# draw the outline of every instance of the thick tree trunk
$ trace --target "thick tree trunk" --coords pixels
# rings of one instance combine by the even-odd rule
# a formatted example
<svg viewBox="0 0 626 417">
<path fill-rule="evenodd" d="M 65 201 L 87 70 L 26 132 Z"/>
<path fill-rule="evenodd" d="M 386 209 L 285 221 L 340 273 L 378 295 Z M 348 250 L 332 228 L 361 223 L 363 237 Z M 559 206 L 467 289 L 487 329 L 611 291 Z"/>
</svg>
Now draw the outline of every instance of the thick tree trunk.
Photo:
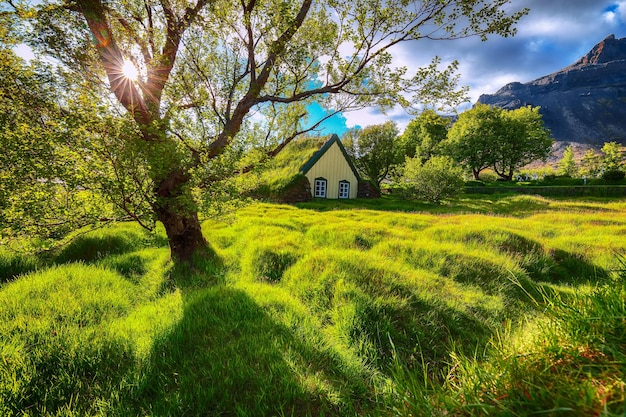
<svg viewBox="0 0 626 417">
<path fill-rule="evenodd" d="M 192 262 L 194 254 L 201 255 L 204 253 L 208 254 L 209 250 L 208 244 L 202 233 L 200 224 L 197 213 L 182 213 L 170 211 L 165 208 L 160 208 L 156 210 L 158 219 L 162 222 L 165 228 L 170 247 L 172 259 L 176 262 Z"/>
<path fill-rule="evenodd" d="M 209 246 L 202 233 L 197 211 L 192 196 L 188 194 L 187 186 L 190 178 L 182 170 L 174 170 L 159 185 L 155 191 L 157 202 L 154 209 L 158 220 L 162 222 L 165 228 L 170 247 L 172 259 L 176 262 L 192 262 L 195 254 L 201 255 L 209 253 Z"/>
</svg>

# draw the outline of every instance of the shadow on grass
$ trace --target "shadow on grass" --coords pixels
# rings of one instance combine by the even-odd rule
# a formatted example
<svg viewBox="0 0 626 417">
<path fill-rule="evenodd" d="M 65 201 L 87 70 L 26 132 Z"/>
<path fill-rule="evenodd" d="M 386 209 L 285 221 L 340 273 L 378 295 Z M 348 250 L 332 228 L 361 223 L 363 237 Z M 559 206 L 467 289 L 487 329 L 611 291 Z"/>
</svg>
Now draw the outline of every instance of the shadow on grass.
<svg viewBox="0 0 626 417">
<path fill-rule="evenodd" d="M 0 283 L 9 281 L 20 275 L 27 274 L 36 270 L 52 266 L 78 262 L 89 264 L 95 264 L 109 257 L 117 257 L 108 264 L 124 276 L 139 275 L 146 271 L 146 266 L 140 257 L 128 255 L 133 252 L 150 247 L 164 247 L 168 245 L 166 237 L 156 234 L 149 234 L 137 225 L 129 223 L 118 223 L 77 235 L 66 244 L 48 251 L 44 251 L 33 253 L 24 253 L 4 251 L 0 252 Z"/>
<path fill-rule="evenodd" d="M 381 371 L 388 373 L 393 363 L 400 363 L 410 368 L 420 362 L 432 378 L 438 378 L 448 362 L 452 351 L 471 355 L 476 351 L 482 351 L 493 335 L 493 329 L 486 324 L 492 317 L 492 312 L 480 311 L 479 307 L 470 308 L 465 311 L 448 306 L 435 300 L 426 300 L 418 296 L 408 287 L 398 285 L 392 290 L 396 295 L 400 295 L 406 301 L 398 304 L 380 302 L 381 298 L 356 306 L 357 313 L 349 336 L 353 339 L 352 343 L 356 343 L 365 338 L 375 350 L 374 355 L 370 359 Z"/>
<path fill-rule="evenodd" d="M 525 260 L 523 267 L 528 273 L 531 278 L 536 281 L 571 285 L 596 284 L 606 282 L 610 277 L 610 272 L 591 263 L 582 255 L 577 253 L 573 253 L 559 249 L 550 249 L 543 253 L 536 254 Z"/>
<path fill-rule="evenodd" d="M 344 396 L 345 385 L 354 384 L 341 370 L 335 359 L 319 351 L 307 341 L 295 336 L 293 331 L 275 321 L 244 291 L 221 286 L 191 292 L 185 297 L 183 318 L 170 333 L 155 343 L 148 368 L 136 391 L 129 392 L 123 403 L 127 408 L 121 414 L 167 416 L 198 415 L 321 415 L 341 415 L 338 406 L 324 393 L 302 380 L 305 376 L 296 374 L 293 367 L 304 362 L 312 373 L 334 392 Z"/>
<path fill-rule="evenodd" d="M 0 252 L 0 284 L 1 284 L 11 281 L 20 275 L 31 272 L 39 268 L 42 263 L 40 259 L 35 256 L 12 252 Z"/>
</svg>

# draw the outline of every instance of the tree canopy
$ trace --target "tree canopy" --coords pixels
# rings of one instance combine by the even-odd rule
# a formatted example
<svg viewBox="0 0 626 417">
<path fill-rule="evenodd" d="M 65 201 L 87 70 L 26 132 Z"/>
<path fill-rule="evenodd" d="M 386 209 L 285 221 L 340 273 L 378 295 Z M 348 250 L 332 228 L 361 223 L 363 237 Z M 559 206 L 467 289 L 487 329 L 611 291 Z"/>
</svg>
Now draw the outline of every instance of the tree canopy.
<svg viewBox="0 0 626 417">
<path fill-rule="evenodd" d="M 551 153 L 553 140 L 545 127 L 538 107 L 523 107 L 513 110 L 506 110 L 479 103 L 472 109 L 461 114 L 458 120 L 452 127 L 449 132 L 446 146 L 454 157 L 472 171 L 474 178 L 478 180 L 481 170 L 490 167 L 502 178 L 506 180 L 512 180 L 514 171 L 536 160 L 545 158 Z"/>
<path fill-rule="evenodd" d="M 502 124 L 501 109 L 478 103 L 475 107 L 460 114 L 458 119 L 448 132 L 446 143 L 447 152 L 471 171 L 475 179 L 479 178 L 480 172 L 494 164 L 493 145 L 506 139 L 501 136 L 504 130 Z"/>
<path fill-rule="evenodd" d="M 344 137 L 344 144 L 347 151 L 353 158 L 358 169 L 379 187 L 382 181 L 389 177 L 391 167 L 402 161 L 402 151 L 398 141 L 398 128 L 394 122 L 389 121 L 383 124 L 369 126 L 361 130 L 350 130 Z"/>
<path fill-rule="evenodd" d="M 297 136 L 318 126 L 321 120 L 308 120 L 307 106 L 315 100 L 333 113 L 375 105 L 385 109 L 397 104 L 408 108 L 419 103 L 456 105 L 466 94 L 456 87 L 456 62 L 441 70 L 439 59 L 409 75 L 407 68 L 395 67 L 389 51 L 400 43 L 431 39 L 456 39 L 474 35 L 485 39 L 492 34 L 507 36 L 515 34 L 514 25 L 528 10 L 511 11 L 508 0 L 386 0 L 357 0 L 349 2 L 302 0 L 198 0 L 192 1 L 166 0 L 45 0 L 40 3 L 1 1 L 0 8 L 5 25 L 40 57 L 29 64 L 37 70 L 47 66 L 53 90 L 45 94 L 59 113 L 66 140 L 54 141 L 54 154 L 87 169 L 72 183 L 62 171 L 31 179 L 27 186 L 38 187 L 37 182 L 64 184 L 73 190 L 89 190 L 103 196 L 116 212 L 150 227 L 158 220 L 165 226 L 174 260 L 187 261 L 198 250 L 209 249 L 197 218 L 203 202 L 212 200 L 225 176 L 245 171 L 260 158 L 271 157 Z M 19 95 L 10 97 L 19 112 L 31 112 L 31 102 L 19 101 Z M 33 140 L 31 131 L 10 140 L 22 143 Z M 38 215 L 27 211 L 25 217 Z"/>
<path fill-rule="evenodd" d="M 452 119 L 438 114 L 433 109 L 426 109 L 417 117 L 410 121 L 402 135 L 401 140 L 405 155 L 410 158 L 416 157 L 420 158 L 421 162 L 425 162 L 433 156 L 437 155 L 441 152 L 440 145 L 447 137 L 447 133 L 452 124 Z"/>
</svg>

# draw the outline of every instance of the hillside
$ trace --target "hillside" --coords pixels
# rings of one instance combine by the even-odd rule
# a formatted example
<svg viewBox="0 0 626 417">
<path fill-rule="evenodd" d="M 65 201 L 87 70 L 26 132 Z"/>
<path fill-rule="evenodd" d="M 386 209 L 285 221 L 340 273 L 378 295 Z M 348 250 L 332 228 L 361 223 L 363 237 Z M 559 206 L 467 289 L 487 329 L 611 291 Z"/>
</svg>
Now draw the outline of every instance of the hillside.
<svg viewBox="0 0 626 417">
<path fill-rule="evenodd" d="M 528 105 L 540 107 L 546 125 L 551 131 L 555 141 L 568 142 L 600 146 L 605 142 L 614 141 L 626 145 L 626 38 L 618 39 L 611 35 L 595 46 L 590 52 L 573 64 L 554 73 L 527 83 L 514 82 L 503 87 L 493 95 L 481 95 L 478 102 L 510 109 Z"/>
</svg>

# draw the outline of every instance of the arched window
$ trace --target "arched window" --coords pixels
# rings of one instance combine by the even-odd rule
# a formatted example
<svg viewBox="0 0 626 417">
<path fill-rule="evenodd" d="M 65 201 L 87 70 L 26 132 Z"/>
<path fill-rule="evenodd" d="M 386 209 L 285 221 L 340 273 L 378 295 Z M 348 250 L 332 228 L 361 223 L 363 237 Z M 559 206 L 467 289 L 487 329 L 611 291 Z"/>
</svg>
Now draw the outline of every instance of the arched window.
<svg viewBox="0 0 626 417">
<path fill-rule="evenodd" d="M 325 198 L 326 198 L 327 190 L 327 180 L 323 178 L 319 177 L 314 180 L 314 197 Z"/>
<path fill-rule="evenodd" d="M 350 182 L 346 181 L 347 180 L 343 180 L 339 182 L 339 191 L 338 198 L 341 199 L 348 199 L 350 196 Z"/>
</svg>

